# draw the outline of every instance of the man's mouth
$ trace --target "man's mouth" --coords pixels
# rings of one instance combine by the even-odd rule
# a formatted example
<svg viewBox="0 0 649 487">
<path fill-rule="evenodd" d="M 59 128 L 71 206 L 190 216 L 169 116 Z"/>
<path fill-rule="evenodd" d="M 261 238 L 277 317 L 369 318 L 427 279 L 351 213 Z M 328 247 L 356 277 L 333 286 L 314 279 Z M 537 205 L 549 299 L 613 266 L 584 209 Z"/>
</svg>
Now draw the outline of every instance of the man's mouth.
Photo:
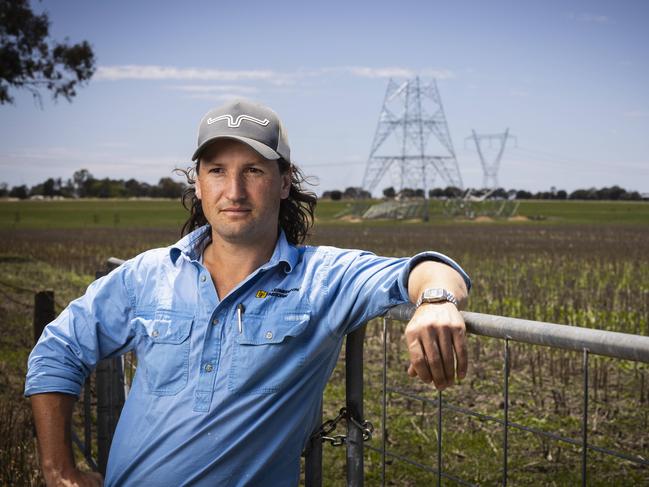
<svg viewBox="0 0 649 487">
<path fill-rule="evenodd" d="M 228 207 L 221 209 L 220 212 L 232 214 L 241 214 L 246 213 L 251 211 L 251 210 L 247 208 L 237 207 Z"/>
</svg>

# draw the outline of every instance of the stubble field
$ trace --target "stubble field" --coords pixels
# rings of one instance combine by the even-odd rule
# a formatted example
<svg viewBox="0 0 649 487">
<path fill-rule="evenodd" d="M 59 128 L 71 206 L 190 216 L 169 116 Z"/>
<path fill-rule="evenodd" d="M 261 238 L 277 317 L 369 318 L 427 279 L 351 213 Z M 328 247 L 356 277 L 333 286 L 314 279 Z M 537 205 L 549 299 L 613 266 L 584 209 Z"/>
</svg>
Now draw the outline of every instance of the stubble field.
<svg viewBox="0 0 649 487">
<path fill-rule="evenodd" d="M 544 216 L 536 221 L 479 223 L 454 223 L 439 217 L 428 224 L 412 222 L 341 223 L 332 218 L 346 203 L 322 204 L 311 243 L 366 249 L 385 255 L 404 256 L 429 249 L 443 252 L 460 262 L 475 281 L 468 308 L 472 311 L 649 335 L 649 203 L 539 203 L 520 206 L 523 214 Z M 127 258 L 152 247 L 176 242 L 184 213 L 175 202 L 69 202 L 39 203 L 0 203 L 0 422 L 0 485 L 39 485 L 27 400 L 21 397 L 26 358 L 33 343 L 31 324 L 33 291 L 55 289 L 58 311 L 83 290 L 108 256 Z M 581 355 L 512 344 L 510 420 L 579 440 L 581 420 Z M 588 437 L 592 443 L 649 459 L 649 377 L 647 365 L 592 357 Z M 447 473 L 483 485 L 500 484 L 502 426 L 496 424 L 445 411 L 443 461 Z M 510 432 L 510 485 L 572 485 L 579 482 L 581 452 L 578 447 L 522 432 Z M 463 383 L 443 392 L 445 402 L 502 418 L 502 342 L 469 336 L 470 369 Z M 436 407 L 392 394 L 389 401 L 388 448 L 436 469 Z M 649 485 L 649 469 L 589 451 L 589 477 L 591 485 Z M 381 359 L 382 348 L 379 320 L 368 324 L 366 344 L 366 418 L 380 426 Z M 438 395 L 432 388 L 409 379 L 405 373 L 407 359 L 401 337 L 404 323 L 390 324 L 389 382 L 394 386 L 422 393 L 434 401 Z M 431 485 L 435 477 L 396 460 L 386 466 L 389 485 Z M 325 485 L 344 485 L 344 453 L 325 444 Z M 325 394 L 325 419 L 333 417 L 344 403 L 344 380 L 341 366 L 335 372 Z M 366 456 L 367 485 L 379 485 L 380 457 L 370 452 Z M 380 447 L 380 433 L 370 444 Z"/>
</svg>

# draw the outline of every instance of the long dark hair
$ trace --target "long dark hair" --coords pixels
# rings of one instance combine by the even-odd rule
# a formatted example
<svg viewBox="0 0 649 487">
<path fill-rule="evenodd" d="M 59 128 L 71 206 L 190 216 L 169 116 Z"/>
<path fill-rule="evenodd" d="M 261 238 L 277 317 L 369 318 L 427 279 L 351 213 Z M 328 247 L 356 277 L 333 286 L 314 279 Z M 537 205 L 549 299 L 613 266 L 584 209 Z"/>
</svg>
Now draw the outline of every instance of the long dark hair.
<svg viewBox="0 0 649 487">
<path fill-rule="evenodd" d="M 314 221 L 314 213 L 317 201 L 315 193 L 303 189 L 302 184 L 311 184 L 298 167 L 281 158 L 277 160 L 280 172 L 284 174 L 289 170 L 291 174 L 291 184 L 288 198 L 281 200 L 279 214 L 279 225 L 284 231 L 288 242 L 294 245 L 302 244 L 308 235 Z M 187 169 L 177 169 L 176 172 L 183 174 L 186 178 L 188 186 L 182 193 L 182 205 L 191 213 L 182 228 L 181 235 L 183 236 L 208 223 L 202 209 L 201 202 L 196 196 L 195 191 L 196 174 L 198 174 L 200 163 L 200 158 L 194 166 Z"/>
</svg>

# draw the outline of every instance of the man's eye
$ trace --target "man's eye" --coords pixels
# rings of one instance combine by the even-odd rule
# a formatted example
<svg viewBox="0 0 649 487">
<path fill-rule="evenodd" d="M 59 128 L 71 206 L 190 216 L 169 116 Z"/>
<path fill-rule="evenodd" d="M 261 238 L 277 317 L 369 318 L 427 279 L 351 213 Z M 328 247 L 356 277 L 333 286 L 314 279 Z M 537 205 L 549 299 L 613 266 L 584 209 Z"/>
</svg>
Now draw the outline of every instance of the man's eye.
<svg viewBox="0 0 649 487">
<path fill-rule="evenodd" d="M 246 170 L 250 173 L 258 174 L 264 172 L 259 168 L 253 167 L 246 168 L 248 169 Z"/>
<path fill-rule="evenodd" d="M 224 169 L 216 167 L 209 170 L 210 173 L 222 173 Z"/>
</svg>

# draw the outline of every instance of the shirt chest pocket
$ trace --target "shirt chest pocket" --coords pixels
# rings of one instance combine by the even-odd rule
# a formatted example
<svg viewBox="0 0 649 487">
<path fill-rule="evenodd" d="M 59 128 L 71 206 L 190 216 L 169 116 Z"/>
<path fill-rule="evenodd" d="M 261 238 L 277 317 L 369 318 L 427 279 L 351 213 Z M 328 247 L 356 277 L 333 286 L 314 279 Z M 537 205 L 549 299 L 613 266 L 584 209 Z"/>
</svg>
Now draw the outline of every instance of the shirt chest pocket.
<svg viewBox="0 0 649 487">
<path fill-rule="evenodd" d="M 181 391 L 186 385 L 188 380 L 190 344 L 189 337 L 193 321 L 193 316 L 172 311 L 158 310 L 151 316 L 144 316 L 134 318 L 139 322 L 142 335 L 137 348 L 138 364 L 138 373 L 143 373 L 148 392 L 157 395 L 174 395 Z"/>
<path fill-rule="evenodd" d="M 307 331 L 310 319 L 310 312 L 295 312 L 272 316 L 244 315 L 240 334 L 236 333 L 228 384 L 228 390 L 241 394 L 268 394 L 277 392 L 301 376 L 305 360 L 308 335 Z"/>
</svg>

